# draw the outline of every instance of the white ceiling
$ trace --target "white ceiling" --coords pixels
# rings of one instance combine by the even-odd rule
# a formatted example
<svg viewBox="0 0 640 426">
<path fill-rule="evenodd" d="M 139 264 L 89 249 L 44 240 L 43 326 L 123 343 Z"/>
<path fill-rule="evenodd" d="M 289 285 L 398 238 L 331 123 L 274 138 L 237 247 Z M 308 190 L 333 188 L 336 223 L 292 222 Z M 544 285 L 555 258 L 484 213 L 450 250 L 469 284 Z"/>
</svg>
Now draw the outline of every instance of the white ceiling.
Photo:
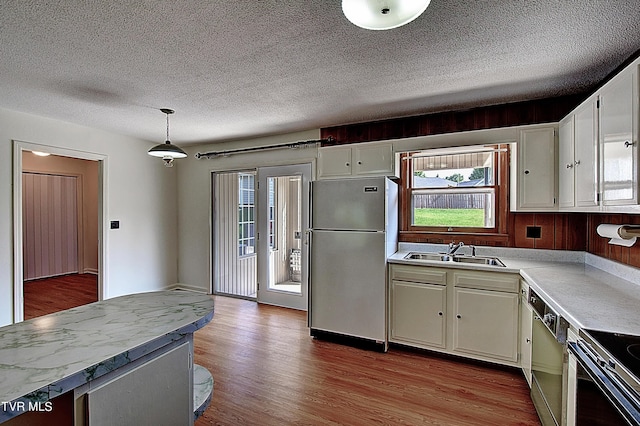
<svg viewBox="0 0 640 426">
<path fill-rule="evenodd" d="M 434 0 L 423 15 L 408 25 L 390 31 L 369 31 L 353 26 L 342 14 L 340 0 L 116 0 L 112 1 L 60 0 L 2 0 L 0 7 L 0 107 L 48 117 L 159 142 L 165 139 L 165 116 L 158 109 L 168 107 L 177 111 L 171 118 L 171 142 L 180 145 L 221 141 L 396 117 L 582 92 L 594 85 L 640 49 L 640 9 L 636 0 Z"/>
</svg>

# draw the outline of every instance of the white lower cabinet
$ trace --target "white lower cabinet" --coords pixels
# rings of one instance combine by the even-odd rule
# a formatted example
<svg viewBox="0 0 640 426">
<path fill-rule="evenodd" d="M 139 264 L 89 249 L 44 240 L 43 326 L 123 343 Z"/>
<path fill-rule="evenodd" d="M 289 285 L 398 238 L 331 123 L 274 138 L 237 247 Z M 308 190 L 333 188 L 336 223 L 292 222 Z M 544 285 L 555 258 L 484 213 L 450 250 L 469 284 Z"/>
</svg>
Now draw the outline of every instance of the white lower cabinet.
<svg viewBox="0 0 640 426">
<path fill-rule="evenodd" d="M 518 334 L 518 295 L 504 292 L 457 288 L 454 291 L 454 307 L 455 315 L 452 350 L 456 352 L 498 359 L 511 362 L 517 362 Z"/>
<path fill-rule="evenodd" d="M 394 319 L 391 329 L 392 339 L 397 341 L 441 348 L 445 348 L 445 322 L 444 313 L 446 309 L 446 287 L 441 285 L 396 281 L 392 281 L 392 295 Z"/>
<path fill-rule="evenodd" d="M 446 342 L 446 298 L 447 271 L 439 268 L 424 268 L 416 266 L 402 265 L 393 265 L 391 269 L 390 304 L 391 319 L 390 330 L 390 341 L 421 347 L 430 347 L 444 349 Z"/>
<path fill-rule="evenodd" d="M 393 264 L 390 268 L 390 342 L 398 343 L 513 366 L 518 365 L 519 331 L 519 276 L 515 274 Z"/>
<path fill-rule="evenodd" d="M 523 373 L 530 387 L 531 386 L 532 376 L 532 337 L 533 319 L 534 317 L 533 310 L 528 302 L 528 290 L 529 286 L 525 281 L 521 281 L 520 306 L 520 362 Z"/>
</svg>

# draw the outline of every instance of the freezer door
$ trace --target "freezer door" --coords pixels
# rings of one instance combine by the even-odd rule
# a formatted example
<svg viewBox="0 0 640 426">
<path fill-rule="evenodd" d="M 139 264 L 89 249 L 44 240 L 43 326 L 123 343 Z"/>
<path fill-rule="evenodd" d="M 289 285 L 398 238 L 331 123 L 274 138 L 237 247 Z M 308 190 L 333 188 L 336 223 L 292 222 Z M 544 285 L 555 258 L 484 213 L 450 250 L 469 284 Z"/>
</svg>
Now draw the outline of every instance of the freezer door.
<svg viewBox="0 0 640 426">
<path fill-rule="evenodd" d="M 320 231 L 314 230 L 311 234 L 310 267 L 310 328 L 315 329 L 386 342 L 386 279 L 385 234 L 381 232 L 358 232 Z"/>
<path fill-rule="evenodd" d="M 387 178 L 381 178 L 326 180 L 312 182 L 312 192 L 311 213 L 313 229 L 351 230 L 385 230 L 385 207 Z"/>
</svg>

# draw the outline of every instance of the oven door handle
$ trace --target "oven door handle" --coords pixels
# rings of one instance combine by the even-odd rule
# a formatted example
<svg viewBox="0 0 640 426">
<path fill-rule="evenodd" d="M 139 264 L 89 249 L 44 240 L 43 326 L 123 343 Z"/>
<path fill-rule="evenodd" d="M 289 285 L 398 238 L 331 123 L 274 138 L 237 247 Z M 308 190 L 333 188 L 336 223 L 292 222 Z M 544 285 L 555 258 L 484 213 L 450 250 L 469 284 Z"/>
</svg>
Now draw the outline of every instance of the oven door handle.
<svg viewBox="0 0 640 426">
<path fill-rule="evenodd" d="M 597 364 L 596 356 L 592 354 L 590 350 L 586 348 L 586 343 L 579 341 L 577 342 L 569 342 L 568 347 L 569 351 L 574 354 L 577 360 L 596 385 L 623 416 L 630 425 L 640 425 L 640 401 L 611 373 Z"/>
</svg>

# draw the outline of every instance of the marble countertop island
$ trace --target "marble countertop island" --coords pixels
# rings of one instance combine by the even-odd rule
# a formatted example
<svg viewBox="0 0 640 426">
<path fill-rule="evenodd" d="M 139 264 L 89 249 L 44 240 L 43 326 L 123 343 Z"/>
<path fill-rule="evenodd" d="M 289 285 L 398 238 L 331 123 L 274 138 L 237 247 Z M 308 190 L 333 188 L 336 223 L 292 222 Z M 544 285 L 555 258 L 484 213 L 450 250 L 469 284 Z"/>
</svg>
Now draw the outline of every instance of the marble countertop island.
<svg viewBox="0 0 640 426">
<path fill-rule="evenodd" d="M 135 294 L 118 297 L 63 311 L 0 328 L 0 399 L 2 406 L 0 413 L 0 422 L 16 416 L 16 403 L 44 402 L 80 386 L 152 352 L 199 329 L 213 318 L 214 303 L 211 296 L 177 290 Z"/>
</svg>

